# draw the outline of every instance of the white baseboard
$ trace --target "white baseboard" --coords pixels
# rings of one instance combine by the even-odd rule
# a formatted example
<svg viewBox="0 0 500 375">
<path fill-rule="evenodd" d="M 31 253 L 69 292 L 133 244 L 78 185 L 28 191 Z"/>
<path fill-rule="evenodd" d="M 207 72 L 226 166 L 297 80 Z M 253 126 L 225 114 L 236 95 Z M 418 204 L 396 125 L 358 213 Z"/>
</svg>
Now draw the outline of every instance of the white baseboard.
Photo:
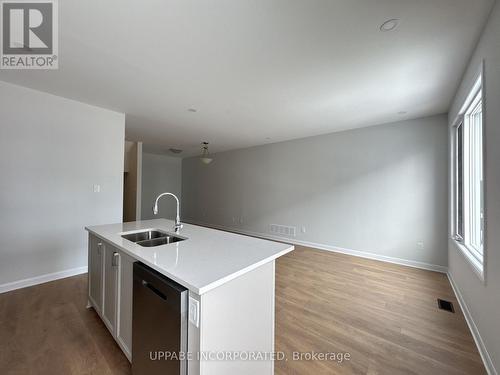
<svg viewBox="0 0 500 375">
<path fill-rule="evenodd" d="M 456 296 L 465 318 L 473 337 L 485 367 L 489 375 L 499 375 L 495 368 L 483 340 L 473 319 L 469 309 L 461 293 L 450 272 L 448 272 L 447 275 L 453 290 Z"/>
<path fill-rule="evenodd" d="M 184 221 L 184 222 L 226 231 L 265 239 L 288 243 L 301 246 L 316 248 L 322 250 L 330 251 L 360 257 L 412 267 L 444 273 L 448 273 L 448 267 L 439 265 L 387 256 L 361 251 L 343 248 L 335 246 L 299 240 L 298 239 L 278 236 L 265 233 L 261 233 L 249 231 L 242 229 L 229 227 L 196 221 Z"/>
<path fill-rule="evenodd" d="M 10 291 L 35 285 L 44 283 L 60 279 L 77 275 L 87 272 L 87 266 L 52 273 L 38 276 L 30 278 L 7 283 L 0 285 L 0 293 L 4 293 Z"/>
</svg>

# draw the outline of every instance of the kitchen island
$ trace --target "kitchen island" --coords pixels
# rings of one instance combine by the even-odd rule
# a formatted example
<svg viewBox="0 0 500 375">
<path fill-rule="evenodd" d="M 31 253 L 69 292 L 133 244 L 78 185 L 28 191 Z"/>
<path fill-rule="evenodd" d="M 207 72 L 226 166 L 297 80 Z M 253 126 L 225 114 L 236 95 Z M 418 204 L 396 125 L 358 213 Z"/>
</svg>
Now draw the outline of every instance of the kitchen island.
<svg viewBox="0 0 500 375">
<path fill-rule="evenodd" d="M 185 373 L 190 375 L 227 374 L 272 374 L 274 367 L 272 354 L 274 350 L 274 291 L 275 259 L 293 250 L 293 246 L 188 224 L 184 224 L 177 234 L 173 232 L 174 221 L 164 219 L 143 221 L 86 227 L 89 234 L 89 305 L 95 309 L 127 357 L 132 361 L 132 315 L 133 263 L 139 261 L 189 290 L 189 304 L 186 308 L 189 316 L 187 328 L 187 360 Z M 177 238 L 177 242 L 157 246 L 145 247 L 122 236 L 147 231 L 157 230 Z"/>
</svg>

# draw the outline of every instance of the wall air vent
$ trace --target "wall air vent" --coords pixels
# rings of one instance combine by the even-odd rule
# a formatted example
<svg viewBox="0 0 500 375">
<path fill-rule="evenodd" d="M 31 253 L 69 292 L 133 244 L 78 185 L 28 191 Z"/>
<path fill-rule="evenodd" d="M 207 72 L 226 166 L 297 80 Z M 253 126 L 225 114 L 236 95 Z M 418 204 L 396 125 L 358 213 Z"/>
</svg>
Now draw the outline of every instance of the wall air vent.
<svg viewBox="0 0 500 375">
<path fill-rule="evenodd" d="M 283 236 L 291 237 L 295 237 L 296 235 L 296 227 L 290 226 L 279 225 L 275 224 L 271 224 L 270 227 L 270 233 Z"/>
<path fill-rule="evenodd" d="M 454 307 L 452 302 L 440 299 L 438 299 L 438 305 L 439 309 L 454 313 L 455 312 Z"/>
</svg>

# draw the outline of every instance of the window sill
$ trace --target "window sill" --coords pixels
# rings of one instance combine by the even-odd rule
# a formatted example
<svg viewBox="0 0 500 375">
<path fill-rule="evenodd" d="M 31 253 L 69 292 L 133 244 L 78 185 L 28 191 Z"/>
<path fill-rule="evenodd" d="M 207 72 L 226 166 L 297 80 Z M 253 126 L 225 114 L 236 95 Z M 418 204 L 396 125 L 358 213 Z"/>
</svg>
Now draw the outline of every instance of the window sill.
<svg viewBox="0 0 500 375">
<path fill-rule="evenodd" d="M 479 263 L 476 259 L 473 259 L 464 245 L 452 238 L 451 237 L 451 242 L 454 244 L 455 248 L 459 250 L 466 261 L 466 263 L 468 263 L 472 269 L 475 275 L 478 277 L 482 284 L 485 284 L 484 269 L 484 264 Z"/>
</svg>

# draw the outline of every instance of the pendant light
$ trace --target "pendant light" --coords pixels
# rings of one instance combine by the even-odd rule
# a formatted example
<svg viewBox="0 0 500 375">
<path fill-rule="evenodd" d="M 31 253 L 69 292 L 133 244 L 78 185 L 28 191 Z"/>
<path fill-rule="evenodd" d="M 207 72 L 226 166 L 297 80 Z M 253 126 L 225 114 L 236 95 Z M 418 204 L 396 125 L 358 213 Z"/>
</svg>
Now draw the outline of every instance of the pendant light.
<svg viewBox="0 0 500 375">
<path fill-rule="evenodd" d="M 209 143 L 205 141 L 203 142 L 202 143 L 202 153 L 200 157 L 200 161 L 205 164 L 210 164 L 213 160 L 213 158 L 211 158 L 209 153 L 208 148 Z"/>
</svg>

